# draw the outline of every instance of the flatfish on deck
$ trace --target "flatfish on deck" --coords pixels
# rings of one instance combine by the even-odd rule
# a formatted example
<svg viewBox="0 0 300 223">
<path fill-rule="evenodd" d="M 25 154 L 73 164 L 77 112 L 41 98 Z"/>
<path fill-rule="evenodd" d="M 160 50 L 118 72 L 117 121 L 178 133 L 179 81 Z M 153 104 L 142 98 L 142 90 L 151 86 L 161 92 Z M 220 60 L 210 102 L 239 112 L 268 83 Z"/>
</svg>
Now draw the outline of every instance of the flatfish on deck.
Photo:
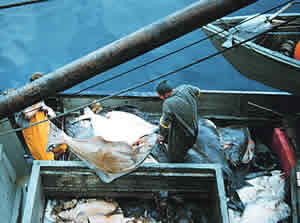
<svg viewBox="0 0 300 223">
<path fill-rule="evenodd" d="M 71 221 L 75 223 L 82 223 L 86 222 L 95 223 L 121 223 L 125 222 L 124 217 L 124 216 L 121 211 L 118 211 L 118 204 L 115 202 L 109 202 L 102 200 L 88 200 L 87 202 L 78 204 L 75 208 L 69 210 L 63 211 L 58 214 L 59 218 L 65 221 Z"/>
<path fill-rule="evenodd" d="M 159 136 L 158 134 L 154 133 L 157 127 L 132 114 L 124 112 L 111 112 L 108 117 L 91 114 L 91 121 L 95 131 L 95 136 L 88 139 L 79 139 L 70 137 L 53 125 L 51 125 L 55 133 L 49 137 L 49 141 L 53 144 L 60 144 L 64 143 L 68 145 L 75 154 L 81 159 L 91 168 L 95 170 L 97 174 L 104 182 L 108 183 L 115 179 L 136 169 L 146 158 L 150 153 L 153 147 L 156 143 Z"/>
</svg>

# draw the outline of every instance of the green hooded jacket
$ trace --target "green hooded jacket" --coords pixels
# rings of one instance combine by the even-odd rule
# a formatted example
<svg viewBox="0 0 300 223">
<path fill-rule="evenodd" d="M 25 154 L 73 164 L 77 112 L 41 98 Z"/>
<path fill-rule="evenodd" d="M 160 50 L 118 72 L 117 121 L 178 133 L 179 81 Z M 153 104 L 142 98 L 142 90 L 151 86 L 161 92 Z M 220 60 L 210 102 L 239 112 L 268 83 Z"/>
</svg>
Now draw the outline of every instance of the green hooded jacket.
<svg viewBox="0 0 300 223">
<path fill-rule="evenodd" d="M 163 102 L 162 115 L 160 121 L 160 133 L 164 136 L 167 141 L 168 145 L 168 156 L 169 162 L 183 162 L 185 155 L 187 151 L 195 142 L 197 136 L 198 130 L 198 116 L 197 105 L 200 94 L 200 89 L 196 87 L 189 85 L 182 85 L 176 88 L 175 88 L 173 93 Z"/>
</svg>

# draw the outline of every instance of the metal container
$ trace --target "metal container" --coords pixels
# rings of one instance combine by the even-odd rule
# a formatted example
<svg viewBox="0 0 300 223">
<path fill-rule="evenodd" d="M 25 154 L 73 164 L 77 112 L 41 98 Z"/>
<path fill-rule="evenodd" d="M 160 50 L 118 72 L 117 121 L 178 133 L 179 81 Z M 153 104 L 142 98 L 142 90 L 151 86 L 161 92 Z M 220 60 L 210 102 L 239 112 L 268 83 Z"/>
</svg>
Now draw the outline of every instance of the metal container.
<svg viewBox="0 0 300 223">
<path fill-rule="evenodd" d="M 157 192 L 170 192 L 174 193 L 192 195 L 194 199 L 199 199 L 199 202 L 204 201 L 206 205 L 210 205 L 213 212 L 213 222 L 220 223 L 229 223 L 228 215 L 222 170 L 219 165 L 211 164 L 174 164 L 162 163 L 158 164 L 146 163 L 133 172 L 114 181 L 108 184 L 102 182 L 92 170 L 86 167 L 86 165 L 79 161 L 34 161 L 31 177 L 29 182 L 25 208 L 22 220 L 22 223 L 34 223 L 43 222 L 43 217 L 45 206 L 45 201 L 50 198 L 83 198 L 107 196 L 114 197 L 122 197 L 126 196 L 137 197 L 141 196 L 145 197 L 150 196 Z"/>
</svg>

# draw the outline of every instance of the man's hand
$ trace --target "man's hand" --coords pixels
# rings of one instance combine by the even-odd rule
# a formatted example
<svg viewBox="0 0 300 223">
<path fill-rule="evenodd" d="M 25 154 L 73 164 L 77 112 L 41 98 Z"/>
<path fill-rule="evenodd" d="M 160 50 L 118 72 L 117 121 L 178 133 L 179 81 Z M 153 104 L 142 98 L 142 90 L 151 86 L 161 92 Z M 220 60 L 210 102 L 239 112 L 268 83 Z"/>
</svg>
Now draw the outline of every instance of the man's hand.
<svg viewBox="0 0 300 223">
<path fill-rule="evenodd" d="M 54 159 L 57 160 L 58 160 L 60 156 L 64 153 L 64 152 L 60 150 L 58 151 L 52 151 L 54 155 Z"/>
<path fill-rule="evenodd" d="M 145 140 L 142 138 L 139 139 L 130 145 L 133 147 L 138 146 L 141 146 L 139 145 L 145 143 Z"/>
<path fill-rule="evenodd" d="M 56 116 L 56 112 L 55 114 L 54 110 L 47 106 L 43 106 L 41 110 L 45 112 L 46 115 L 50 118 L 52 118 Z"/>
<path fill-rule="evenodd" d="M 165 142 L 165 138 L 163 136 L 159 135 L 157 141 L 160 143 L 164 143 Z"/>
</svg>

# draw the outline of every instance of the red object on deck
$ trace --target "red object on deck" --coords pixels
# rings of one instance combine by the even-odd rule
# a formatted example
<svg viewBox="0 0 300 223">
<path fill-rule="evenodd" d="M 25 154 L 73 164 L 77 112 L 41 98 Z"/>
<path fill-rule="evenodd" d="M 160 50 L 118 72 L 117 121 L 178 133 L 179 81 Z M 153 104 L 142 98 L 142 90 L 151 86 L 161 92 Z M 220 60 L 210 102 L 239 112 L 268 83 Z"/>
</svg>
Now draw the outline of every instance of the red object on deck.
<svg viewBox="0 0 300 223">
<path fill-rule="evenodd" d="M 296 60 L 300 60 L 300 40 L 296 45 L 294 52 L 294 57 Z"/>
<path fill-rule="evenodd" d="M 281 166 L 284 171 L 286 176 L 290 176 L 290 168 L 292 167 L 296 167 L 296 161 L 294 151 L 288 140 L 288 139 L 285 133 L 282 129 L 278 128 L 274 128 L 273 136 L 272 141 L 272 147 L 273 151 L 277 154 L 280 159 Z"/>
</svg>

